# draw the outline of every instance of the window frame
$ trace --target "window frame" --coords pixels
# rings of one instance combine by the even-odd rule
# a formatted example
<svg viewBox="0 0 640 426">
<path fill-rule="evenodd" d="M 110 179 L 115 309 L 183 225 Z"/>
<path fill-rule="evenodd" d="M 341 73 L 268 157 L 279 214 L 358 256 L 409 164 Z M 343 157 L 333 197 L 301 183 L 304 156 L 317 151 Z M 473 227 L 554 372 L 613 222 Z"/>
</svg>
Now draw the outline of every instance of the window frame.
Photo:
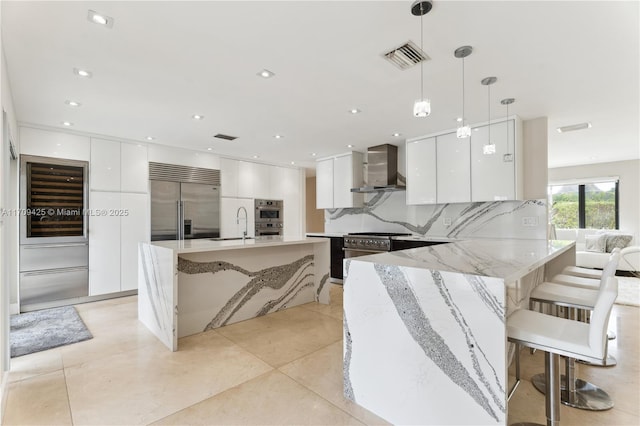
<svg viewBox="0 0 640 426">
<path fill-rule="evenodd" d="M 578 229 L 586 229 L 586 185 L 604 182 L 612 182 L 615 184 L 614 199 L 614 212 L 615 226 L 614 230 L 619 230 L 620 223 L 619 216 L 620 218 L 619 209 L 619 179 L 603 180 L 598 180 L 594 179 L 594 181 L 590 182 L 585 178 L 578 183 L 549 183 L 549 188 L 556 186 L 569 185 L 573 184 L 578 186 Z M 549 208 L 551 210 L 553 203 L 553 197 L 551 194 Z"/>
</svg>

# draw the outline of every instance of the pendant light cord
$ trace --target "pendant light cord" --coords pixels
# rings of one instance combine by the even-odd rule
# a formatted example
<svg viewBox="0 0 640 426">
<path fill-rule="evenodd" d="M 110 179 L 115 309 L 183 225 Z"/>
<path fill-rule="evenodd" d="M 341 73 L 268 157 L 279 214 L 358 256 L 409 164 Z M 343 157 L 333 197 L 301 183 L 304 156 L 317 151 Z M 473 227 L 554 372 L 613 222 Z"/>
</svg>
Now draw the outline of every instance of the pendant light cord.
<svg viewBox="0 0 640 426">
<path fill-rule="evenodd" d="M 505 121 L 507 129 L 506 132 L 507 138 L 506 142 L 507 146 L 507 154 L 511 153 L 510 152 L 509 145 L 509 123 L 508 125 L 509 117 L 509 104 L 508 102 L 506 106 L 507 108 L 507 116 Z"/>
<path fill-rule="evenodd" d="M 490 93 L 490 88 L 491 84 L 488 84 L 488 133 L 488 140 L 486 144 L 491 145 L 491 106 L 490 98 L 491 100 Z"/>
<path fill-rule="evenodd" d="M 464 80 L 465 71 L 464 62 L 465 64 L 465 59 L 463 56 L 462 61 L 462 125 L 464 128 L 465 124 L 465 78 Z"/>
<path fill-rule="evenodd" d="M 421 2 L 420 7 L 421 10 L 420 27 L 421 43 L 420 48 L 422 52 L 424 52 L 423 47 L 423 19 L 424 13 L 423 9 L 423 5 Z M 424 60 L 421 60 L 420 64 L 421 66 L 421 101 L 424 101 L 424 97 L 423 84 L 424 80 L 423 75 L 423 70 Z"/>
</svg>

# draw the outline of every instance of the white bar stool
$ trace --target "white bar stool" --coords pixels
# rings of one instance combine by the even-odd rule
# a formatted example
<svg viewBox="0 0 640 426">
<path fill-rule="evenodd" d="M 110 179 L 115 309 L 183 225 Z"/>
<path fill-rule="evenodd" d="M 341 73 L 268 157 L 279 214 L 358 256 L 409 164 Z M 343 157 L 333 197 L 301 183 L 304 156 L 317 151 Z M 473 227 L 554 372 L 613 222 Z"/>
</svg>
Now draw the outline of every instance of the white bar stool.
<svg viewBox="0 0 640 426">
<path fill-rule="evenodd" d="M 617 281 L 616 277 L 609 277 L 599 295 L 592 314 L 590 324 L 552 316 L 529 310 L 519 310 L 513 313 L 507 320 L 507 332 L 509 341 L 545 352 L 545 375 L 546 379 L 545 406 L 547 421 L 547 426 L 558 426 L 560 422 L 560 383 L 559 356 L 583 360 L 595 363 L 602 363 L 606 359 L 607 345 L 606 331 L 612 306 L 617 296 Z M 568 393 L 568 388 L 562 393 Z"/>
<path fill-rule="evenodd" d="M 543 303 L 558 307 L 563 307 L 567 309 L 567 320 L 568 316 L 568 309 L 575 309 L 581 311 L 590 311 L 594 308 L 609 279 L 614 277 L 620 255 L 619 253 L 613 253 L 608 263 L 603 271 L 599 290 L 588 289 L 547 282 L 542 283 L 533 290 L 530 297 L 530 309 L 536 303 Z M 563 381 L 567 390 L 561 398 L 563 404 L 577 408 L 597 411 L 611 409 L 614 403 L 606 392 L 593 384 L 575 377 L 575 359 L 568 357 L 565 364 L 566 371 Z M 542 374 L 537 374 L 530 379 L 535 388 L 544 394 L 546 387 L 546 377 Z M 616 364 L 615 358 L 608 359 L 594 363 L 599 366 Z"/>
<path fill-rule="evenodd" d="M 603 270 L 594 269 L 575 266 L 568 266 L 564 268 L 562 272 L 554 277 L 551 281 L 558 282 L 562 282 L 556 279 L 557 278 L 567 279 L 569 277 L 576 277 L 599 281 L 602 276 Z M 566 284 L 580 286 L 594 286 L 592 282 L 587 282 L 579 280 L 572 284 L 570 279 Z M 623 252 L 618 248 L 614 248 L 611 253 L 612 255 L 619 252 L 621 253 L 621 259 Z M 609 263 L 611 260 L 611 255 L 609 258 Z M 594 285 L 598 286 L 599 282 Z"/>
</svg>

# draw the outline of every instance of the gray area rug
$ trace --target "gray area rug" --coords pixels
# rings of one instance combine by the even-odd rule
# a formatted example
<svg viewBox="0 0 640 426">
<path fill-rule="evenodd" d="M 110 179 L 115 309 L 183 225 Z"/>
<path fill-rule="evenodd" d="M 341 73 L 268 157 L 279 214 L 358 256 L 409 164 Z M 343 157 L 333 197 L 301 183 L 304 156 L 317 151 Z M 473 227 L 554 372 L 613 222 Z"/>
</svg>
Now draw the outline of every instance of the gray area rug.
<svg viewBox="0 0 640 426">
<path fill-rule="evenodd" d="M 31 312 L 10 316 L 10 335 L 11 357 L 17 357 L 94 338 L 89 331 L 73 306 L 60 307 Z"/>
</svg>

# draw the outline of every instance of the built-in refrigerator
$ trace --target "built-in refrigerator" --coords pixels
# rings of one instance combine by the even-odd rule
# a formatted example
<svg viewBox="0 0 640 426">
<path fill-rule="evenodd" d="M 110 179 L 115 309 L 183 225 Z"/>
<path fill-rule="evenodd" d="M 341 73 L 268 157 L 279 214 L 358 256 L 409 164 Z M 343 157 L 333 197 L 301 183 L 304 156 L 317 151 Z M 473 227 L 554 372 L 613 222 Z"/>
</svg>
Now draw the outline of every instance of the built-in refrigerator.
<svg viewBox="0 0 640 426">
<path fill-rule="evenodd" d="M 155 163 L 150 163 L 151 217 L 151 241 L 165 240 L 207 238 L 220 238 L 220 174 L 219 170 Z"/>
</svg>

